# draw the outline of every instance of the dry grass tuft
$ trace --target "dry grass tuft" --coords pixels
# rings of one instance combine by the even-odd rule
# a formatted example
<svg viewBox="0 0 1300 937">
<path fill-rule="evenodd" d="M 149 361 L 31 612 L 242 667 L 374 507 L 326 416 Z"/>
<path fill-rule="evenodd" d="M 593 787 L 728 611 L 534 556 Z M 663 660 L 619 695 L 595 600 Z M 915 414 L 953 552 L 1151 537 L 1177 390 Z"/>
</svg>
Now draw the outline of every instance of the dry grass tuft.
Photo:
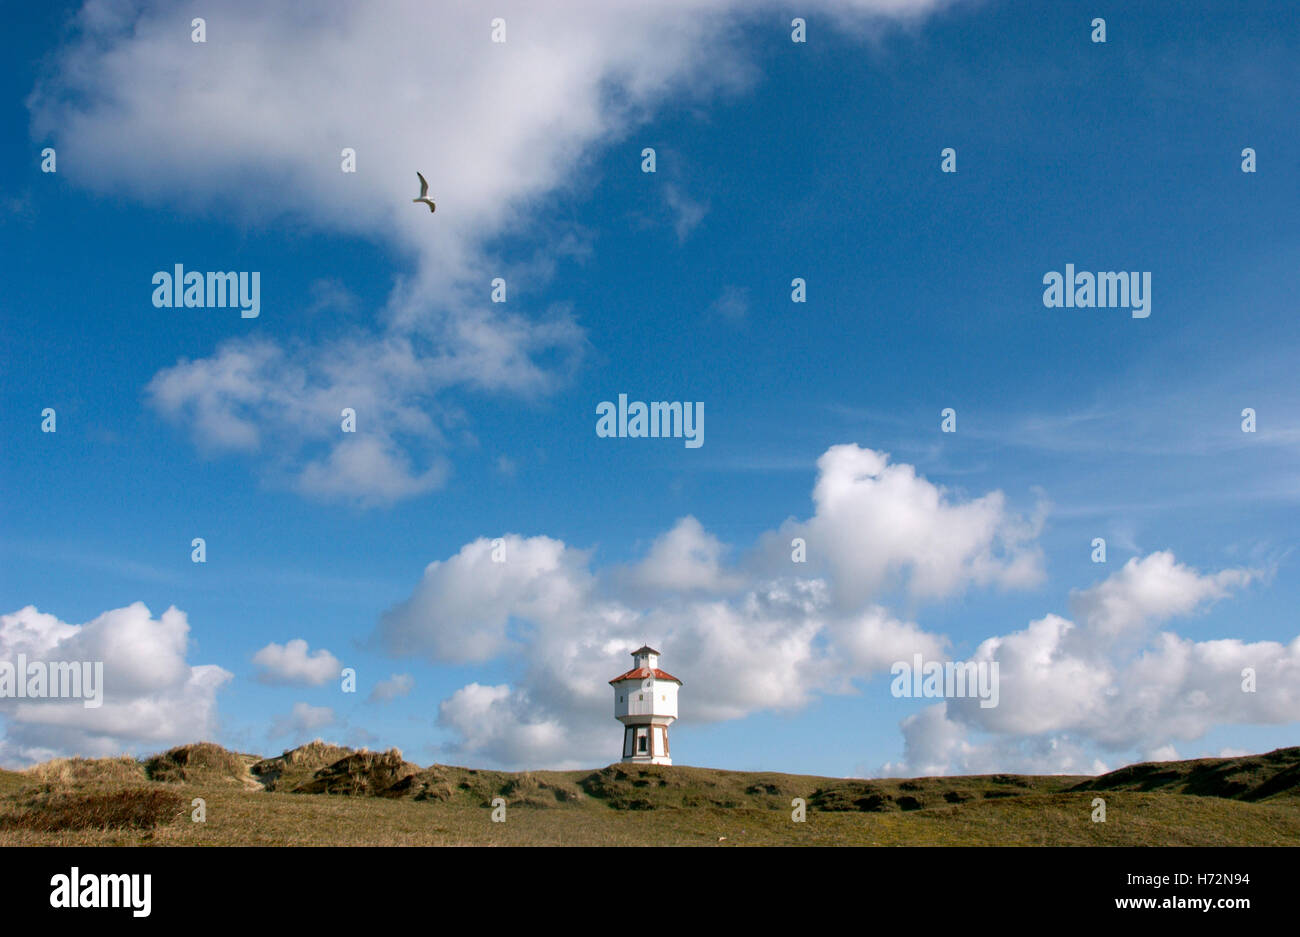
<svg viewBox="0 0 1300 937">
<path fill-rule="evenodd" d="M 268 791 L 289 791 L 308 780 L 318 771 L 354 753 L 353 749 L 317 740 L 284 752 L 279 756 L 259 760 L 250 766 L 251 773 L 258 778 Z"/>
<path fill-rule="evenodd" d="M 146 780 L 143 765 L 126 754 L 115 758 L 90 759 L 77 757 L 56 759 L 30 767 L 21 773 L 39 783 L 74 786 L 116 785 L 142 782 Z"/>
<path fill-rule="evenodd" d="M 248 762 L 241 756 L 213 743 L 204 742 L 175 747 L 166 752 L 149 758 L 144 765 L 145 774 L 150 780 L 168 783 L 189 783 L 218 781 L 243 782 L 248 776 Z"/>
<path fill-rule="evenodd" d="M 383 794 L 400 781 L 419 772 L 419 766 L 405 761 L 400 750 L 394 748 L 382 753 L 364 751 L 355 752 L 315 772 L 312 778 L 293 788 L 297 793 L 323 793 L 355 796 Z"/>
<path fill-rule="evenodd" d="M 147 787 L 133 787 L 109 792 L 85 794 L 55 788 L 38 790 L 17 803 L 15 809 L 0 816 L 0 829 L 9 830 L 17 829 L 48 833 L 75 830 L 152 830 L 161 824 L 177 819 L 188 804 L 185 798 L 175 792 Z"/>
</svg>

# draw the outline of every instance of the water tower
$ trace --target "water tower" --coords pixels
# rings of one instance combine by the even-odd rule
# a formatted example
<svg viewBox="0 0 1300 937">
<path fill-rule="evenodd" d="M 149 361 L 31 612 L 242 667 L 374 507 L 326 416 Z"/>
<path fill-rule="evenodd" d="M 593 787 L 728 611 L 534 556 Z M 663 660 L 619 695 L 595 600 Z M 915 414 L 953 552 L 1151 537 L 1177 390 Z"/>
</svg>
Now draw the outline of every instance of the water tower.
<svg viewBox="0 0 1300 937">
<path fill-rule="evenodd" d="M 659 652 L 647 645 L 632 652 L 635 664 L 632 669 L 610 681 L 615 693 L 615 716 L 624 726 L 622 762 L 671 765 L 668 738 L 668 727 L 677 717 L 677 694 L 682 681 L 658 668 Z"/>
</svg>

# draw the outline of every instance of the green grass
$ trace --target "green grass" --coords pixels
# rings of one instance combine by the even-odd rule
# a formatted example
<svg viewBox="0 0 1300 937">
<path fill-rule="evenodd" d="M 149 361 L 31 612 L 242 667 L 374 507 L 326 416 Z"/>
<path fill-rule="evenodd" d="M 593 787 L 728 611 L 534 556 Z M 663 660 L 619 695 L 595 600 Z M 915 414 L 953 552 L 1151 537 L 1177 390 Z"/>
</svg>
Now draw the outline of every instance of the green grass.
<svg viewBox="0 0 1300 937">
<path fill-rule="evenodd" d="M 103 760 L 103 780 L 95 781 L 95 761 L 81 761 L 73 771 L 0 772 L 0 845 L 705 845 L 1300 845 L 1300 748 L 1256 756 L 1135 766 L 1098 778 L 1005 775 L 883 780 L 854 780 L 683 767 L 613 765 L 596 771 L 506 773 L 436 765 L 423 770 L 396 753 L 362 753 L 316 743 L 272 760 L 215 751 L 206 746 L 185 746 L 145 762 L 150 769 L 135 777 L 117 760 Z M 505 823 L 491 822 L 492 800 L 498 796 L 507 802 Z M 206 823 L 189 819 L 193 798 L 206 801 Z M 1106 823 L 1092 823 L 1093 799 L 1106 800 Z M 806 822 L 792 822 L 793 798 L 807 802 Z M 81 818 L 60 827 L 60 817 Z"/>
</svg>

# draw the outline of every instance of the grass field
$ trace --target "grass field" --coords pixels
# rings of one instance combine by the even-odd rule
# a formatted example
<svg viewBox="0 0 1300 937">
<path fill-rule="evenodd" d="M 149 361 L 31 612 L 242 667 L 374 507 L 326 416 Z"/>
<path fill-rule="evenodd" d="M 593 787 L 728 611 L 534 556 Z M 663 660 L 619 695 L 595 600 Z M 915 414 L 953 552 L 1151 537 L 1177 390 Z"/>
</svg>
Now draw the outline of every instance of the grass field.
<svg viewBox="0 0 1300 937">
<path fill-rule="evenodd" d="M 0 772 L 0 845 L 27 845 L 1050 845 L 1300 845 L 1300 747 L 1254 756 L 1131 766 L 1098 778 L 1003 775 L 909 779 L 858 780 L 661 766 L 612 766 L 594 771 L 506 773 L 437 765 L 424 769 L 404 761 L 399 752 L 358 752 L 317 742 L 269 759 L 233 753 L 209 744 L 184 746 L 150 759 L 59 760 L 19 772 Z M 1106 822 L 1093 822 L 1094 798 L 1105 799 Z M 807 805 L 804 823 L 791 819 L 796 797 Z M 492 822 L 493 800 L 505 804 L 505 822 Z M 205 821 L 192 820 L 195 798 L 204 800 Z"/>
</svg>

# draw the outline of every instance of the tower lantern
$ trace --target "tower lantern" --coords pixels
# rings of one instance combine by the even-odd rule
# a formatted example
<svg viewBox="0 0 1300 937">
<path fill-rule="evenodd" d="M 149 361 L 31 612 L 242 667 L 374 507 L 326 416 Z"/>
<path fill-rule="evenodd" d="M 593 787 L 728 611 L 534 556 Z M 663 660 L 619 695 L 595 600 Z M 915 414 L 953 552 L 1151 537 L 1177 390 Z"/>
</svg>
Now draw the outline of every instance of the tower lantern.
<svg viewBox="0 0 1300 937">
<path fill-rule="evenodd" d="M 668 727 L 677 717 L 677 694 L 682 681 L 658 668 L 659 652 L 647 645 L 632 652 L 635 664 L 632 669 L 610 681 L 615 693 L 615 716 L 624 726 L 622 762 L 671 765 L 668 738 Z"/>
</svg>

